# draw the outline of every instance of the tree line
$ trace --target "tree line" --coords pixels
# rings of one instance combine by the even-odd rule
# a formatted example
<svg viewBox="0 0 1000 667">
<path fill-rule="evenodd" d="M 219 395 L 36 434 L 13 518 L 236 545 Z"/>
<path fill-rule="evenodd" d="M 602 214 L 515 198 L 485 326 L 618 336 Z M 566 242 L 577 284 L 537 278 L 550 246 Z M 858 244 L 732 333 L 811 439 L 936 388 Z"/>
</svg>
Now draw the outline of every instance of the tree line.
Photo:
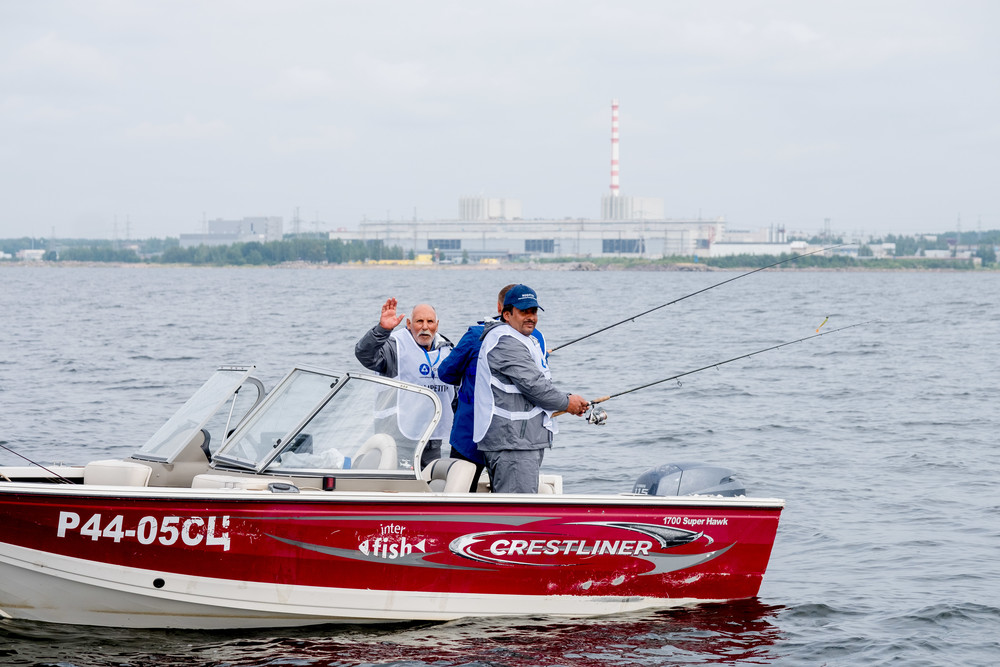
<svg viewBox="0 0 1000 667">
<path fill-rule="evenodd" d="M 162 263 L 205 264 L 214 265 L 273 265 L 288 262 L 328 263 L 335 264 L 370 260 L 391 259 L 404 259 L 403 250 L 398 246 L 387 246 L 381 241 L 353 241 L 313 239 L 293 239 L 284 241 L 239 243 L 226 246 L 201 246 L 185 248 L 176 247 L 168 249 L 151 261 Z"/>
<path fill-rule="evenodd" d="M 381 241 L 352 241 L 298 238 L 282 241 L 237 243 L 229 245 L 202 245 L 184 248 L 175 243 L 153 255 L 141 256 L 132 248 L 116 248 L 109 241 L 102 244 L 80 245 L 63 248 L 59 251 L 51 250 L 46 253 L 45 260 L 56 261 L 107 262 L 207 265 L 221 266 L 226 265 L 273 265 L 289 262 L 327 263 L 336 264 L 369 260 L 392 259 L 404 259 L 404 251 L 398 246 L 387 246 Z"/>
<path fill-rule="evenodd" d="M 176 238 L 128 241 L 129 247 L 121 247 L 122 243 L 106 240 L 80 239 L 59 239 L 57 249 L 52 249 L 56 242 L 26 237 L 0 240 L 0 250 L 12 255 L 25 248 L 49 247 L 43 259 L 54 262 L 63 261 L 208 265 L 274 265 L 294 261 L 335 264 L 386 259 L 413 259 L 413 252 L 406 253 L 398 246 L 388 246 L 382 241 L 347 241 L 304 235 L 279 241 L 238 243 L 230 245 L 202 246 L 182 248 Z M 857 257 L 812 255 L 789 262 L 788 267 L 829 268 L 865 267 L 872 268 L 944 268 L 967 269 L 972 267 L 969 260 L 914 258 L 927 251 L 953 248 L 957 245 L 972 246 L 985 267 L 998 263 L 994 247 L 1000 243 L 1000 229 L 985 232 L 947 232 L 935 235 L 911 236 L 888 235 L 868 243 L 895 243 L 895 257 L 875 258 L 869 244 L 861 244 Z M 723 268 L 758 268 L 792 255 L 740 255 L 736 256 L 696 259 L 703 264 Z M 587 258 L 598 263 L 688 263 L 691 257 L 674 257 L 661 260 L 643 260 L 624 258 Z M 815 237 L 807 241 L 818 246 L 840 243 L 842 239 Z M 577 261 L 581 258 L 547 258 L 540 261 Z"/>
</svg>

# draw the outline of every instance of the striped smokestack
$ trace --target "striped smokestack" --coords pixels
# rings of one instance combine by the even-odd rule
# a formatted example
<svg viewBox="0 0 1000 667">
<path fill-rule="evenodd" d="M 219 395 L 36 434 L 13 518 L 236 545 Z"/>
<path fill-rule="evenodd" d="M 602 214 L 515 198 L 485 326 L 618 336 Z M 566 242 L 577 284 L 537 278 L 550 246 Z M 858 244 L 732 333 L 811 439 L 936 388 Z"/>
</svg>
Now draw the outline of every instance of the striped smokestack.
<svg viewBox="0 0 1000 667">
<path fill-rule="evenodd" d="M 611 181 L 610 188 L 612 197 L 617 197 L 619 194 L 619 140 L 618 129 L 619 125 L 618 112 L 618 108 L 619 104 L 617 99 L 612 99 L 612 123 L 611 146 Z"/>
</svg>

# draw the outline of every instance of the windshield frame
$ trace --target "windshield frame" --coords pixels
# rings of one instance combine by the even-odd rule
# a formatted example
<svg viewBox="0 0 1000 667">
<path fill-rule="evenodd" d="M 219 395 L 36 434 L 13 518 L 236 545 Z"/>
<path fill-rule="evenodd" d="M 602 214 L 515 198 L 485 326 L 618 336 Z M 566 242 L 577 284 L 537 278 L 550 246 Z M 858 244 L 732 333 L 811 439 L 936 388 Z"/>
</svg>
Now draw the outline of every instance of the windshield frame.
<svg viewBox="0 0 1000 667">
<path fill-rule="evenodd" d="M 310 412 L 282 442 L 292 442 L 331 401 L 335 400 L 338 393 L 353 381 L 379 384 L 424 395 L 433 401 L 434 414 L 418 440 L 414 450 L 414 464 L 412 469 L 399 468 L 393 469 L 341 469 L 311 468 L 291 469 L 271 466 L 284 451 L 285 447 L 277 446 L 272 449 L 270 456 L 266 457 L 255 469 L 258 474 L 325 476 L 334 475 L 339 477 L 420 479 L 421 468 L 416 463 L 420 461 L 423 452 L 442 415 L 442 407 L 437 393 L 428 388 L 373 374 L 353 372 L 347 372 L 342 377 L 342 381 L 318 404 Z"/>
<path fill-rule="evenodd" d="M 221 408 L 234 399 L 235 395 L 248 383 L 256 387 L 258 391 L 255 407 L 261 403 L 265 394 L 263 383 L 251 374 L 257 369 L 253 364 L 248 366 L 218 366 L 212 374 L 162 426 L 140 447 L 131 454 L 133 459 L 164 463 L 171 463 L 180 455 L 197 432 L 208 424 Z M 171 440 L 177 440 L 169 447 L 165 447 Z M 231 377 L 223 379 L 225 374 L 232 374 Z M 208 389 L 213 383 L 219 386 Z M 196 417 L 195 421 L 192 417 L 192 412 Z M 230 409 L 230 420 L 233 413 Z"/>
<path fill-rule="evenodd" d="M 386 469 L 382 470 L 362 469 L 317 468 L 285 469 L 272 465 L 285 449 L 281 444 L 292 442 L 329 403 L 336 399 L 336 395 L 353 381 L 374 383 L 421 394 L 433 401 L 434 413 L 414 447 L 414 462 L 419 461 L 425 447 L 442 416 L 442 406 L 437 394 L 428 388 L 373 374 L 352 372 L 339 372 L 306 365 L 297 365 L 271 390 L 267 396 L 242 422 L 214 456 L 211 464 L 212 468 L 234 468 L 262 475 L 299 476 L 329 476 L 367 478 L 419 479 L 421 472 L 417 464 L 411 469 Z M 256 425 L 258 418 L 283 398 L 286 390 L 296 377 L 304 373 L 326 376 L 332 383 L 331 389 L 301 413 L 302 417 L 273 444 L 256 457 L 255 461 L 235 454 L 236 444 Z"/>
<path fill-rule="evenodd" d="M 304 418 L 297 422 L 291 430 L 282 434 L 270 449 L 280 451 L 280 443 L 285 442 L 294 437 L 303 426 L 315 413 L 337 390 L 346 374 L 339 374 L 315 367 L 302 365 L 293 367 L 275 386 L 263 401 L 242 420 L 240 424 L 227 439 L 218 452 L 213 456 L 212 467 L 216 467 L 217 463 L 227 466 L 245 470 L 258 472 L 259 455 L 253 460 L 237 456 L 230 450 L 235 449 L 235 443 L 239 442 L 249 429 L 255 425 L 260 414 L 270 409 L 275 403 L 284 398 L 286 392 L 295 378 L 304 374 L 325 376 L 332 381 L 331 388 L 309 409 Z M 271 456 L 265 455 L 265 460 Z"/>
</svg>

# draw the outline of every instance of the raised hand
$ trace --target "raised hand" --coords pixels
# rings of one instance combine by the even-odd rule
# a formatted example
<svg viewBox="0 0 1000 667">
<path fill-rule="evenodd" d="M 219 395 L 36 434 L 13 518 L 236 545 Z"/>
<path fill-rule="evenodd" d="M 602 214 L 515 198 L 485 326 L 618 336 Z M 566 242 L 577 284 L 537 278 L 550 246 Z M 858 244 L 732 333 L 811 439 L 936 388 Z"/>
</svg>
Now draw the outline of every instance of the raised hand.
<svg viewBox="0 0 1000 667">
<path fill-rule="evenodd" d="M 405 317 L 405 315 L 396 315 L 397 300 L 394 298 L 389 298 L 382 307 L 379 324 L 383 329 L 390 330 L 394 329 Z"/>
</svg>

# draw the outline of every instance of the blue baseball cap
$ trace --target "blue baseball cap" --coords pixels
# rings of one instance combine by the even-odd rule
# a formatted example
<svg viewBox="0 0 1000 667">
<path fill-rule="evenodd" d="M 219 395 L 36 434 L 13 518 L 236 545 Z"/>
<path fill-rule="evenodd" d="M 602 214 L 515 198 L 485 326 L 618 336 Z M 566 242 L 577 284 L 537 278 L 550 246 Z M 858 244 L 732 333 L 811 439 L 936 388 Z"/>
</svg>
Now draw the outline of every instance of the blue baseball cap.
<svg viewBox="0 0 1000 667">
<path fill-rule="evenodd" d="M 529 287 L 522 284 L 518 284 L 511 288 L 505 295 L 503 305 L 505 309 L 508 306 L 512 306 L 520 310 L 526 310 L 530 308 L 537 308 L 544 310 L 538 303 L 535 292 Z"/>
</svg>

